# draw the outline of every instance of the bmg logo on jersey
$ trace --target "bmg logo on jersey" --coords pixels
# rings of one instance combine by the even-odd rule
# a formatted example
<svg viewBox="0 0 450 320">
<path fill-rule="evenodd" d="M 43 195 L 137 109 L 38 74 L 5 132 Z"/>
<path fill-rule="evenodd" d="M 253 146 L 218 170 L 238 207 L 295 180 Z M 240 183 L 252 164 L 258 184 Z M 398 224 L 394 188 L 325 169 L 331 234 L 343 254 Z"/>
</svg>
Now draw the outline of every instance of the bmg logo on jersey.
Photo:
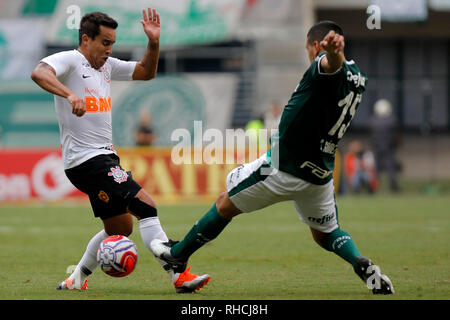
<svg viewBox="0 0 450 320">
<path fill-rule="evenodd" d="M 98 98 L 94 96 L 85 96 L 86 110 L 87 113 L 110 113 L 111 111 L 111 97 L 98 97 Z"/>
</svg>

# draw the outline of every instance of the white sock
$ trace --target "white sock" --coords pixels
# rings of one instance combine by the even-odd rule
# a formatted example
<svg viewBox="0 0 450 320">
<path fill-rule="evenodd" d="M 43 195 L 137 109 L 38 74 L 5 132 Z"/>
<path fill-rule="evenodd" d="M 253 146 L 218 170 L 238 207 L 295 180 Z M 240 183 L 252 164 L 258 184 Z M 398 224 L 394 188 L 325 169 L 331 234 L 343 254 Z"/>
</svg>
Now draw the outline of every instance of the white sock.
<svg viewBox="0 0 450 320">
<path fill-rule="evenodd" d="M 165 241 L 169 241 L 161 225 L 158 216 L 155 217 L 151 217 L 139 220 L 140 230 L 141 236 L 143 241 L 146 246 L 150 251 L 150 245 L 151 241 L 155 239 L 159 239 Z M 167 263 L 158 258 L 155 257 L 156 259 L 166 271 L 169 275 L 174 283 L 178 277 L 179 273 L 174 273 L 172 269 L 166 269 Z"/>
<path fill-rule="evenodd" d="M 68 278 L 76 282 L 80 280 L 81 286 L 84 281 L 95 269 L 98 265 L 96 255 L 97 257 L 97 250 L 101 242 L 109 236 L 104 230 L 102 230 L 94 236 L 89 242 L 85 252 L 74 271 Z"/>
</svg>

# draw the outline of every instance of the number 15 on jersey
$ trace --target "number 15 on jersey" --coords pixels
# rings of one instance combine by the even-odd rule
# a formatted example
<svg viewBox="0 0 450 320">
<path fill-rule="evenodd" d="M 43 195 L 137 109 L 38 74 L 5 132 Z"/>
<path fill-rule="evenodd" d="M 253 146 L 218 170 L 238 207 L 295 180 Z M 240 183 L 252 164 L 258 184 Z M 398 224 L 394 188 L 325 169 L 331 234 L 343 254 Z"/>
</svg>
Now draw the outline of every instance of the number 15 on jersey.
<svg viewBox="0 0 450 320">
<path fill-rule="evenodd" d="M 338 132 L 337 138 L 340 139 L 342 138 L 356 112 L 356 108 L 361 101 L 362 97 L 362 94 L 357 93 L 355 97 L 355 92 L 351 91 L 347 96 L 338 102 L 339 107 L 343 108 L 341 114 L 339 118 L 332 128 L 330 129 L 328 133 L 330 136 L 334 136 Z M 349 112 L 351 117 L 344 121 L 348 112 Z"/>
</svg>

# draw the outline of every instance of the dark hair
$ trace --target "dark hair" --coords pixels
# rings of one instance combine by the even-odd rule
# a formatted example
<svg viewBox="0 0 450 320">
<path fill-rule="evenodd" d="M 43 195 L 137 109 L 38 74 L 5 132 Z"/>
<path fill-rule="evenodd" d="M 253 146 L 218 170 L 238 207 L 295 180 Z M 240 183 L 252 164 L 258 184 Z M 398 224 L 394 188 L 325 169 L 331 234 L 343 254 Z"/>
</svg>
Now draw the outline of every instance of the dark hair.
<svg viewBox="0 0 450 320">
<path fill-rule="evenodd" d="M 110 17 L 106 14 L 101 12 L 92 12 L 83 16 L 80 22 L 79 35 L 79 46 L 82 41 L 82 35 L 85 34 L 91 38 L 91 39 L 95 39 L 96 36 L 100 34 L 100 25 L 116 29 L 118 24 L 114 19 Z"/>
<path fill-rule="evenodd" d="M 334 22 L 332 21 L 322 21 L 318 23 L 311 27 L 307 34 L 307 38 L 310 43 L 312 43 L 315 41 L 322 41 L 325 36 L 332 30 L 336 32 L 337 34 L 344 35 L 342 28 Z"/>
</svg>

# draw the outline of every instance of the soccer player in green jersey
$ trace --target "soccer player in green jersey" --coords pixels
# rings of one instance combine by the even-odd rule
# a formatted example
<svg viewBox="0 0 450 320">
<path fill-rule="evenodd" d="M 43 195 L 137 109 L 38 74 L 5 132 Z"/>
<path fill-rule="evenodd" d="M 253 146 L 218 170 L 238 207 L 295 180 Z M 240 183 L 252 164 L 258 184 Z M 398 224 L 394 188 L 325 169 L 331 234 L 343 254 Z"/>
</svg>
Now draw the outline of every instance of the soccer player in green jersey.
<svg viewBox="0 0 450 320">
<path fill-rule="evenodd" d="M 220 194 L 215 204 L 192 228 L 181 242 L 152 240 L 151 249 L 155 256 L 173 265 L 180 267 L 186 266 L 189 257 L 199 248 L 219 235 L 233 217 L 242 213 L 254 211 L 282 201 L 292 201 L 300 219 L 310 227 L 314 240 L 324 249 L 333 252 L 352 265 L 355 272 L 375 294 L 392 294 L 394 290 L 392 283 L 371 260 L 361 255 L 350 235 L 340 228 L 332 175 L 337 144 L 346 131 L 357 109 L 367 84 L 367 78 L 359 69 L 353 60 L 347 61 L 344 55 L 344 38 L 342 29 L 332 21 L 323 21 L 313 26 L 308 32 L 306 47 L 311 64 L 284 109 L 277 133 L 271 137 L 271 149 L 257 160 L 234 169 L 227 176 L 227 192 Z"/>
</svg>

